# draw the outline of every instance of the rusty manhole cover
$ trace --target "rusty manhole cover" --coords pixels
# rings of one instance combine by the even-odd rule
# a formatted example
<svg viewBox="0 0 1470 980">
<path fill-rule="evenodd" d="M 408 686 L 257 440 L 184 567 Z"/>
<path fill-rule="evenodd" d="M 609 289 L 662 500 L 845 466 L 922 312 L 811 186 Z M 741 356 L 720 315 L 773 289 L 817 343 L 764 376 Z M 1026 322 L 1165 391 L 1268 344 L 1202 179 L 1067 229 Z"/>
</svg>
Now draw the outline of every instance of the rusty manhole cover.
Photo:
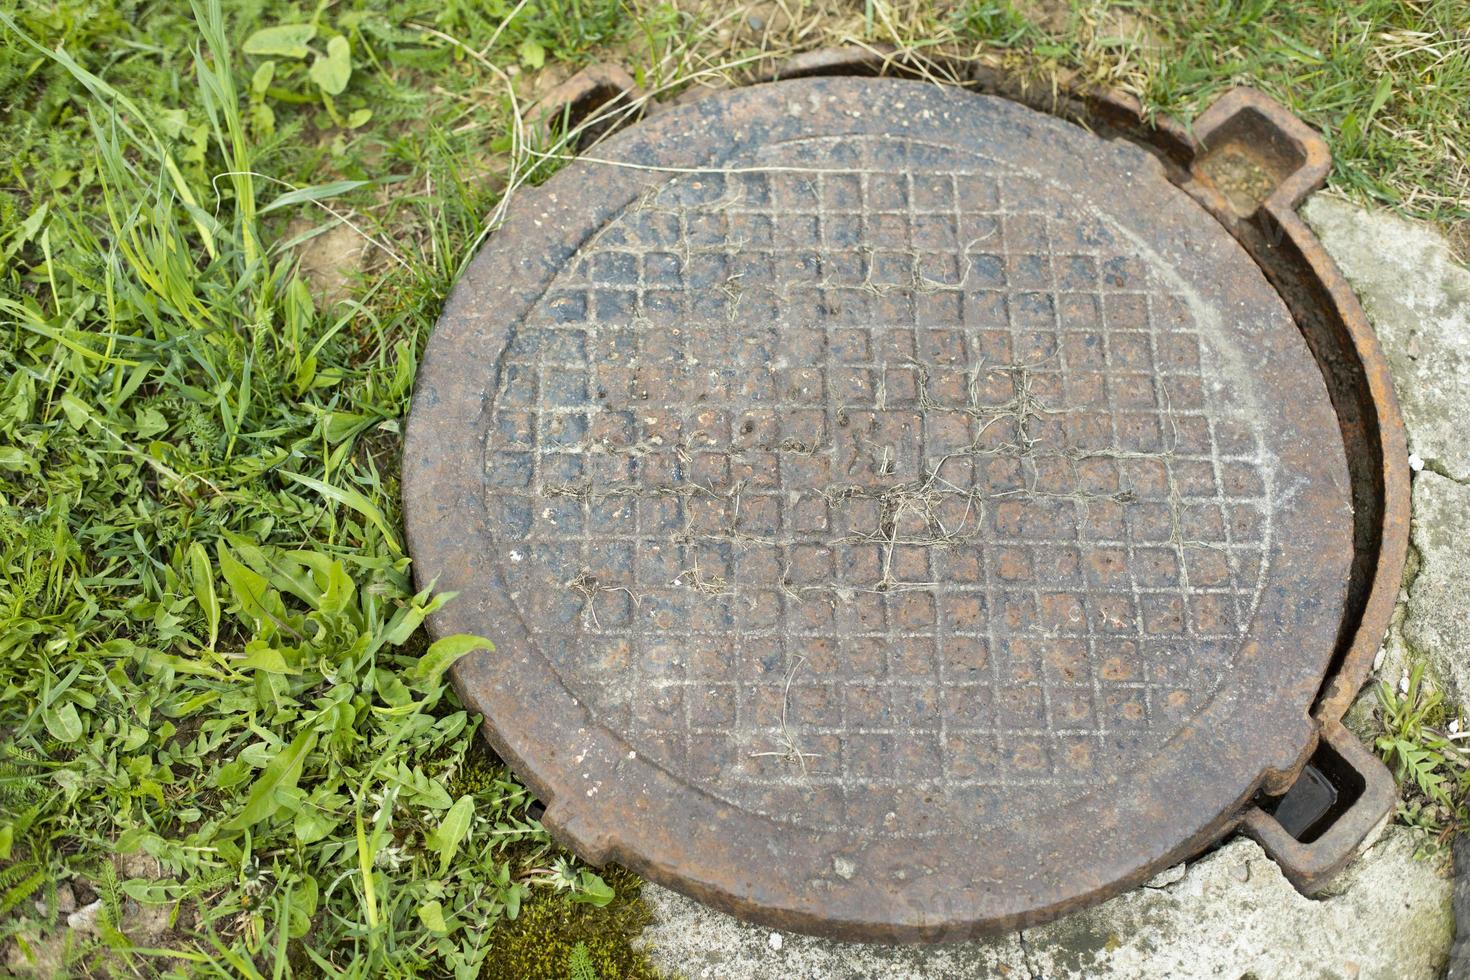
<svg viewBox="0 0 1470 980">
<path fill-rule="evenodd" d="M 460 595 L 435 617 L 435 631 L 487 634 L 498 648 L 456 667 L 460 692 L 488 717 L 492 741 L 547 803 L 546 824 L 591 861 L 617 860 L 711 903 L 784 926 L 864 938 L 938 938 L 1039 918 L 1118 889 L 1219 836 L 1265 778 L 1299 768 L 1317 738 L 1310 712 L 1338 641 L 1354 547 L 1350 484 L 1337 414 L 1298 324 L 1247 253 L 1144 152 L 1000 99 L 910 82 L 841 78 L 784 82 L 721 94 L 626 130 L 521 199 L 455 291 L 424 360 L 405 463 L 408 524 L 419 578 Z"/>
</svg>

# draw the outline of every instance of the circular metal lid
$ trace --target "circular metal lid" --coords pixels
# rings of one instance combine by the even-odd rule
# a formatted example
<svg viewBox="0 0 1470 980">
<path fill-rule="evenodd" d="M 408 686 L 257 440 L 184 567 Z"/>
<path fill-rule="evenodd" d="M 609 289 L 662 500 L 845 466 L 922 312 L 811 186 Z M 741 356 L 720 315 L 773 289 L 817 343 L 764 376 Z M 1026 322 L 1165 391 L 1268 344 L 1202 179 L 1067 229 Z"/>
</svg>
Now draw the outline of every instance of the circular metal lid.
<svg viewBox="0 0 1470 980">
<path fill-rule="evenodd" d="M 458 690 L 487 717 L 492 741 L 548 804 L 546 823 L 590 859 L 615 859 L 701 899 L 779 926 L 866 939 L 934 938 L 1035 920 L 1133 883 L 1218 834 L 1267 772 L 1297 764 L 1314 739 L 1308 712 L 1335 644 L 1352 550 L 1348 481 L 1338 424 L 1319 371 L 1286 308 L 1244 251 L 1143 152 L 996 98 L 896 79 L 796 80 L 725 93 L 660 115 L 613 138 L 520 199 L 453 293 L 426 355 L 409 428 L 404 474 L 407 524 L 418 577 L 460 595 L 433 618 L 434 631 L 485 634 L 498 648 L 456 665 Z"/>
</svg>

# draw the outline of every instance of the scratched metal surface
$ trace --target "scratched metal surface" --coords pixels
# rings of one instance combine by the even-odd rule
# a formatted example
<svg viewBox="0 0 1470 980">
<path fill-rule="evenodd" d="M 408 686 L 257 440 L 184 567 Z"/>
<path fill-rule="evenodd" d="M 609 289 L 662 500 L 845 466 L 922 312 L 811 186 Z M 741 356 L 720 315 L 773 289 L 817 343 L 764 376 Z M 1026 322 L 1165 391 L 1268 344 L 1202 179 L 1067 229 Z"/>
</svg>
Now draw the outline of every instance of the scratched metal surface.
<svg viewBox="0 0 1470 980">
<path fill-rule="evenodd" d="M 455 669 L 460 692 L 489 718 L 492 740 L 548 803 L 547 823 L 593 860 L 615 858 L 708 901 L 782 925 L 862 938 L 946 938 L 1041 917 L 1123 886 L 1223 827 L 1266 771 L 1292 766 L 1312 739 L 1308 715 L 1341 620 L 1352 542 L 1343 445 L 1323 381 L 1289 314 L 1246 254 L 1142 152 L 1000 100 L 908 82 L 849 78 L 786 82 L 712 97 L 621 133 L 521 200 L 450 299 L 419 379 L 405 460 L 406 513 L 417 575 L 461 594 L 431 625 L 492 636 L 499 648 Z"/>
</svg>

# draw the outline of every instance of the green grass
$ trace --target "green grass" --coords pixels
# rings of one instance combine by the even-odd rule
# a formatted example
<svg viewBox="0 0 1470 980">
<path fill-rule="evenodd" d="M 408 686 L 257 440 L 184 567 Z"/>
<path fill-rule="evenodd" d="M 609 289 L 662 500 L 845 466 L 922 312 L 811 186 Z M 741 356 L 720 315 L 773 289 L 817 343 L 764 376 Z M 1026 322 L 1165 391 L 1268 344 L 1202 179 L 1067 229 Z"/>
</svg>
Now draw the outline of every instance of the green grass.
<svg viewBox="0 0 1470 980">
<path fill-rule="evenodd" d="M 155 54 L 169 65 L 130 90 L 60 53 L 29 47 L 36 24 L 15 27 L 6 53 L 20 73 L 72 91 L 69 100 L 34 105 L 83 147 L 67 180 L 34 166 L 21 171 L 31 220 L 12 232 L 0 312 L 5 317 L 0 587 L 5 739 L 0 777 L 3 934 L 36 950 L 55 923 L 58 884 L 92 894 L 117 877 L 111 854 L 143 856 L 150 873 L 118 882 L 99 936 L 66 949 L 66 972 L 153 970 L 171 963 L 218 974 L 476 975 L 500 919 L 513 917 L 534 886 L 591 905 L 612 897 L 600 879 L 556 852 L 526 809 L 528 794 L 502 771 L 464 781 L 477 723 L 447 696 L 442 673 L 454 657 L 487 642 L 469 637 L 424 646 L 418 624 L 446 597 L 414 592 L 398 533 L 395 448 L 422 337 L 493 192 L 469 186 L 444 121 L 394 135 L 421 103 L 415 88 L 385 76 L 383 132 L 360 134 L 354 156 L 307 133 L 341 139 L 369 99 L 318 79 L 284 46 L 275 82 L 256 86 L 216 6 L 190 31 L 168 15 L 159 30 L 203 39 L 198 50 Z M 385 270 L 351 300 L 320 311 L 283 242 L 287 219 L 341 206 L 351 190 L 399 191 L 397 168 L 437 185 L 432 195 L 412 189 L 375 214 L 363 198 L 357 225 L 378 242 L 398 220 L 425 227 L 422 238 L 382 246 Z M 173 928 L 144 937 L 128 935 L 128 900 L 166 907 Z M 508 34 L 516 48 L 585 43 L 579 34 Z M 363 33 L 358 64 L 368 63 L 372 44 Z M 412 32 L 409 54 L 430 49 Z M 442 51 L 435 72 L 455 72 Z M 361 160 L 378 155 L 374 180 Z"/>
<path fill-rule="evenodd" d="M 550 977 L 590 966 L 606 979 L 652 975 L 627 941 L 643 923 L 635 879 L 617 870 L 600 879 L 558 849 L 527 811 L 529 795 L 480 745 L 476 726 L 441 680 L 453 655 L 495 637 L 428 647 L 418 623 L 443 597 L 415 592 L 402 548 L 397 483 L 399 440 L 417 359 L 448 289 L 511 189 L 545 176 L 516 134 L 519 115 L 538 91 L 595 56 L 625 60 L 649 89 L 736 82 L 795 49 L 845 41 L 890 42 L 1000 60 L 1042 78 L 1060 69 L 1135 91 L 1151 108 L 1191 115 L 1229 84 L 1255 82 L 1330 135 L 1338 190 L 1447 222 L 1466 218 L 1465 130 L 1470 87 L 1470 18 L 1462 2 L 1080 4 L 1039 26 L 1004 4 L 791 3 L 789 17 L 766 4 L 760 29 L 728 3 L 701 5 L 697 18 L 669 4 L 584 0 L 303 4 L 258 0 L 200 8 L 143 0 L 9 0 L 0 29 L 0 720 L 0 953 L 19 963 L 28 952 L 69 975 L 502 975 L 515 955 Z M 361 254 L 344 297 L 330 303 L 297 264 L 301 255 L 345 237 Z M 67 896 L 102 905 L 96 932 L 67 939 L 59 904 Z M 1443 720 L 1432 713 L 1390 726 L 1404 744 L 1422 744 Z M 1448 782 L 1448 804 L 1455 813 L 1465 787 Z"/>
<path fill-rule="evenodd" d="M 1447 704 L 1441 694 L 1425 684 L 1423 664 L 1414 666 L 1398 687 L 1385 681 L 1377 685 L 1378 714 L 1382 730 L 1376 739 L 1376 747 L 1404 790 L 1398 813 L 1400 821 L 1423 832 L 1425 853 L 1443 856 L 1445 843 L 1455 834 L 1470 827 L 1470 748 L 1465 745 L 1470 732 L 1464 731 L 1465 715 Z"/>
<path fill-rule="evenodd" d="M 1229 85 L 1248 84 L 1267 92 L 1329 138 L 1335 162 L 1330 185 L 1348 195 L 1397 207 L 1415 216 L 1451 222 L 1470 217 L 1470 61 L 1470 8 L 1460 0 L 1373 0 L 1290 3 L 1277 0 L 1164 0 L 1160 2 L 1074 5 L 1067 33 L 1034 46 L 1048 56 L 1081 65 L 1084 76 L 1134 93 L 1151 109 L 1190 119 Z"/>
</svg>

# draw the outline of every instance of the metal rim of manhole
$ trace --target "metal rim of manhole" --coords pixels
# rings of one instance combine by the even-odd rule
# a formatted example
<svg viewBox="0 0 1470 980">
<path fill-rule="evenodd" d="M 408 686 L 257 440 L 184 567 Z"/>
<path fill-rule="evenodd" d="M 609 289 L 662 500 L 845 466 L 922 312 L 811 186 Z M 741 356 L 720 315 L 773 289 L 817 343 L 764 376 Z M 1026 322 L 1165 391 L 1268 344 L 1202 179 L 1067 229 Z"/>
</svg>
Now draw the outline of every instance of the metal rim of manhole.
<svg viewBox="0 0 1470 980">
<path fill-rule="evenodd" d="M 781 928 L 865 940 L 947 940 L 1045 919 L 1134 885 L 1238 828 L 1256 837 L 1299 887 L 1310 891 L 1347 860 L 1394 798 L 1388 772 L 1339 724 L 1385 629 L 1406 550 L 1407 474 L 1401 423 L 1381 355 L 1358 305 L 1294 208 L 1327 173 L 1326 144 L 1272 101 L 1244 89 L 1225 94 L 1192 127 L 1144 123 L 1127 99 L 1076 92 L 1044 113 L 996 94 L 998 79 L 971 75 L 969 88 L 874 76 L 861 59 L 825 54 L 797 63 L 785 78 L 666 109 L 606 139 L 534 191 L 523 191 L 454 290 L 426 352 L 409 421 L 402 482 L 416 576 L 458 596 L 430 619 L 435 634 L 481 633 L 497 645 L 456 664 L 453 680 L 495 747 L 546 804 L 544 824 L 590 862 L 615 861 L 712 905 Z"/>
</svg>

